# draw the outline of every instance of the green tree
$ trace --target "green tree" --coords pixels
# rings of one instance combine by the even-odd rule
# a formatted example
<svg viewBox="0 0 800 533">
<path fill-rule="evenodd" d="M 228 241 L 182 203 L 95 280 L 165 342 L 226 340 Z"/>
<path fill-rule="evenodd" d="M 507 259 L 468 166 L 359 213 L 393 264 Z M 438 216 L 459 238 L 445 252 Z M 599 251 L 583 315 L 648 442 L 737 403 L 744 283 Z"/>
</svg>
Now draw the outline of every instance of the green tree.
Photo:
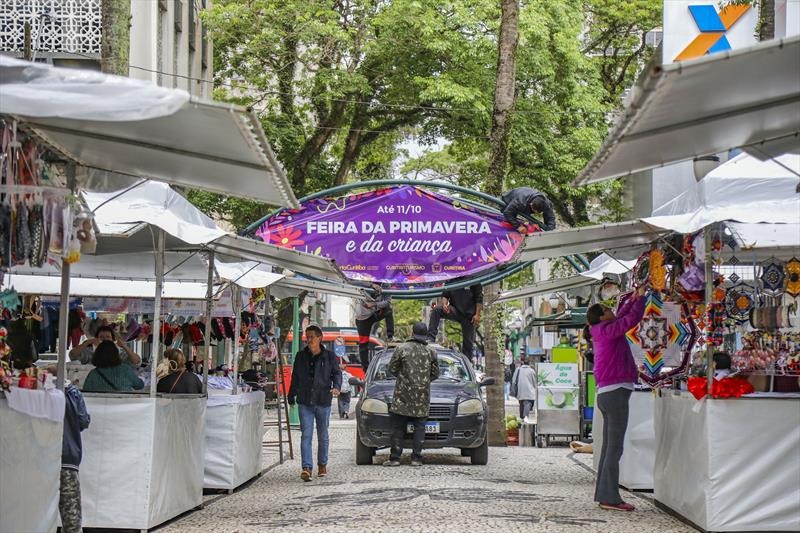
<svg viewBox="0 0 800 533">
<path fill-rule="evenodd" d="M 646 38 L 647 33 L 661 26 L 662 16 L 662 0 L 585 0 L 584 11 L 588 22 L 582 52 L 592 57 L 606 92 L 605 101 L 613 105 L 619 105 L 619 98 L 623 90 L 631 86 L 640 69 L 652 58 L 655 50 L 647 45 Z"/>
</svg>

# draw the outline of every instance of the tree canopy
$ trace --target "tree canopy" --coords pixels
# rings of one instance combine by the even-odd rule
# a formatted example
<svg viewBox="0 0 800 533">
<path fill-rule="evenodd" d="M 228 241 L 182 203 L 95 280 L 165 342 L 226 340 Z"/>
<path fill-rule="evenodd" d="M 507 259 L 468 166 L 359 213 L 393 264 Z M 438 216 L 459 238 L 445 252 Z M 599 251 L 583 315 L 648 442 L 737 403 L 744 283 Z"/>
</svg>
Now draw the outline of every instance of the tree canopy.
<svg viewBox="0 0 800 533">
<path fill-rule="evenodd" d="M 441 2 L 410 0 L 218 0 L 202 16 L 214 43 L 217 96 L 255 108 L 298 197 L 345 182 L 415 175 L 446 179 L 469 187 L 482 188 L 487 177 L 500 11 L 498 2 L 486 0 L 452 0 Z M 620 217 L 623 208 L 617 184 L 572 188 L 570 182 L 596 150 L 606 132 L 611 111 L 647 54 L 635 43 L 661 13 L 654 0 L 535 0 L 521 4 L 516 84 L 517 99 L 512 122 L 507 188 L 525 185 L 538 187 L 550 196 L 561 220 L 570 225 Z M 203 209 L 227 220 L 240 229 L 270 210 L 266 206 L 194 192 L 189 197 Z M 432 147 L 425 153 L 402 158 L 402 141 L 411 138 L 419 145 Z M 595 52 L 614 49 L 615 55 L 609 59 Z"/>
</svg>

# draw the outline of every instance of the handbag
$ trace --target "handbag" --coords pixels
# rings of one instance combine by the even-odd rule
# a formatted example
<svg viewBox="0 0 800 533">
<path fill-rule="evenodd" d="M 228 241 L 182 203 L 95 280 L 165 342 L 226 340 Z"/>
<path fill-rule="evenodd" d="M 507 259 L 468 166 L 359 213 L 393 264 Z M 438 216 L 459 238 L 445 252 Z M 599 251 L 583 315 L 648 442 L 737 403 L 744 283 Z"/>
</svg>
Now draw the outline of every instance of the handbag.
<svg viewBox="0 0 800 533">
<path fill-rule="evenodd" d="M 509 394 L 514 397 L 516 398 L 518 394 L 518 380 L 519 374 L 518 370 L 515 372 L 511 382 Z"/>
</svg>

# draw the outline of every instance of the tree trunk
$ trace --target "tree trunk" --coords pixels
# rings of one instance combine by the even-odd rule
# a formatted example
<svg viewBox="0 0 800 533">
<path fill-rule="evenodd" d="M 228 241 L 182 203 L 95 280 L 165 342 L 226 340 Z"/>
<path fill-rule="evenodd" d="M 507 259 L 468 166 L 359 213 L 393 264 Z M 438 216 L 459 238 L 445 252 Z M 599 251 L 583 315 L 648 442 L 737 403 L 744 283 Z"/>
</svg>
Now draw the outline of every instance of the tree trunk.
<svg viewBox="0 0 800 533">
<path fill-rule="evenodd" d="M 336 176 L 334 186 L 338 186 L 345 183 L 348 174 L 359 155 L 361 146 L 361 138 L 364 132 L 363 131 L 368 123 L 367 104 L 360 104 L 355 105 L 354 112 L 347 138 L 345 143 L 344 150 Z"/>
<path fill-rule="evenodd" d="M 759 5 L 759 15 L 758 34 L 759 41 L 763 41 L 773 39 L 775 38 L 775 0 L 760 0 Z"/>
<path fill-rule="evenodd" d="M 317 127 L 311 137 L 307 140 L 295 162 L 291 178 L 292 187 L 299 196 L 305 195 L 306 177 L 308 169 L 313 161 L 317 158 L 330 138 L 344 121 L 344 111 L 346 104 L 343 100 L 337 100 L 332 105 L 330 111 Z"/>
<path fill-rule="evenodd" d="M 498 44 L 498 60 L 492 128 L 490 137 L 491 147 L 491 156 L 487 184 L 485 192 L 498 197 L 501 195 L 507 167 L 511 117 L 515 99 L 516 62 L 515 57 L 518 38 L 518 27 L 519 9 L 517 0 L 501 0 L 501 21 Z M 496 378 L 496 384 L 487 388 L 487 398 L 489 410 L 488 431 L 488 441 L 490 446 L 504 446 L 506 441 L 504 418 L 505 410 L 503 368 L 498 347 L 498 334 L 500 330 L 499 309 L 496 304 L 488 305 L 484 318 L 484 351 L 487 375 Z M 484 296 L 486 302 L 493 302 L 499 292 L 499 284 L 490 284 Z"/>
<path fill-rule="evenodd" d="M 114 74 L 127 77 L 129 73 L 130 25 L 131 16 L 130 5 L 131 0 L 102 0 L 101 5 L 101 71 L 105 73 Z"/>
</svg>

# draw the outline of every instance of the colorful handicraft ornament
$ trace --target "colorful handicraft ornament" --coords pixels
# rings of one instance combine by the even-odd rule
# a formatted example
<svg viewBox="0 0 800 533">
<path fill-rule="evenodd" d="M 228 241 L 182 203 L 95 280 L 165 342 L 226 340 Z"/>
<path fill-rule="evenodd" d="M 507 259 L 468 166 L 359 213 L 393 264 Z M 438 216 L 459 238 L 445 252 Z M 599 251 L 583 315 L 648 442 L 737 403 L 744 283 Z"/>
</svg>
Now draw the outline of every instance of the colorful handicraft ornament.
<svg viewBox="0 0 800 533">
<path fill-rule="evenodd" d="M 785 289 L 786 293 L 793 297 L 800 295 L 800 260 L 793 258 L 784 264 L 785 283 Z"/>
<path fill-rule="evenodd" d="M 688 364 L 690 353 L 696 339 L 696 329 L 687 307 L 671 302 L 665 302 L 657 292 L 651 292 L 648 296 L 643 318 L 638 325 L 627 332 L 626 337 L 640 369 L 640 377 L 651 386 L 673 376 L 684 372 Z M 663 366 L 670 366 L 672 370 L 666 373 L 661 373 Z"/>
<path fill-rule="evenodd" d="M 763 264 L 760 279 L 762 283 L 762 288 L 765 294 L 772 296 L 776 296 L 783 292 L 786 277 L 783 264 L 774 258 L 768 262 Z"/>
<path fill-rule="evenodd" d="M 751 311 L 755 307 L 754 294 L 754 288 L 745 283 L 739 283 L 729 288 L 726 292 L 724 304 L 728 317 L 734 320 L 738 323 L 744 323 L 749 320 Z"/>
<path fill-rule="evenodd" d="M 661 251 L 655 249 L 650 252 L 649 282 L 653 290 L 661 292 L 666 290 L 667 269 L 664 265 L 664 257 Z"/>
</svg>

